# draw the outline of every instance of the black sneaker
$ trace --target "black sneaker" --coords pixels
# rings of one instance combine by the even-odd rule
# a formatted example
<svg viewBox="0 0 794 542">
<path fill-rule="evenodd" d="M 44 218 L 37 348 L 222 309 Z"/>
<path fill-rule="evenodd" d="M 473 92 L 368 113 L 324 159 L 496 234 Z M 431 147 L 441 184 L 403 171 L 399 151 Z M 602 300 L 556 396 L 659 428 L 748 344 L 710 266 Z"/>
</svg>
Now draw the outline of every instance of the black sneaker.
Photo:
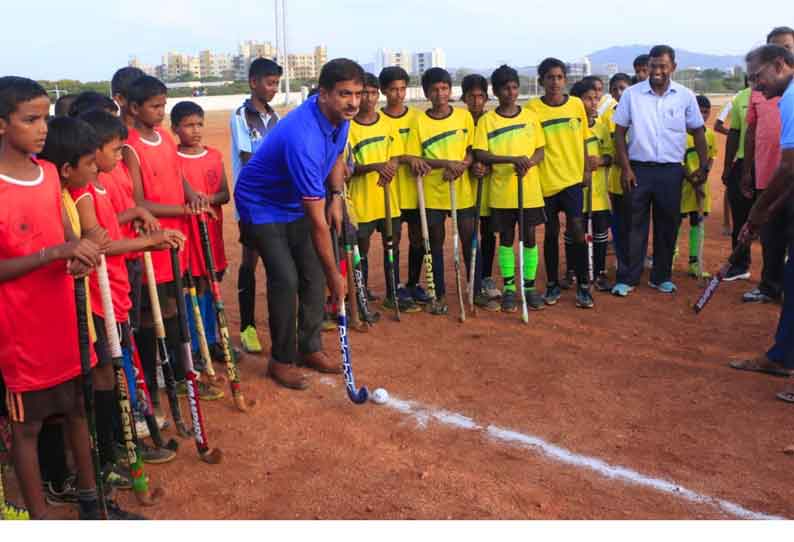
<svg viewBox="0 0 794 542">
<path fill-rule="evenodd" d="M 419 285 L 411 288 L 407 288 L 409 294 L 415 302 L 420 305 L 427 305 L 431 303 L 432 299 L 423 288 Z"/>
<path fill-rule="evenodd" d="M 559 285 L 555 283 L 551 283 L 553 284 L 548 285 L 544 296 L 544 300 L 545 304 L 551 306 L 556 305 L 561 297 L 561 289 Z"/>
<path fill-rule="evenodd" d="M 509 290 L 504 290 L 502 294 L 501 308 L 502 312 L 509 313 L 516 313 L 518 309 L 517 297 L 516 292 Z"/>
<path fill-rule="evenodd" d="M 595 282 L 595 287 L 597 291 L 602 292 L 611 292 L 612 288 L 613 288 L 609 281 L 608 277 L 604 274 L 600 274 L 597 278 Z"/>
<path fill-rule="evenodd" d="M 441 297 L 436 300 L 435 304 L 431 304 L 429 308 L 430 314 L 438 316 L 447 315 L 449 310 L 448 306 L 446 302 L 445 297 Z"/>
<path fill-rule="evenodd" d="M 158 448 L 149 446 L 144 443 L 140 443 L 138 449 L 145 464 L 164 464 L 173 461 L 176 457 L 176 452 L 167 448 Z"/>
<path fill-rule="evenodd" d="M 590 292 L 589 288 L 585 287 L 580 287 L 577 289 L 576 302 L 576 307 L 584 309 L 590 309 L 594 307 L 594 301 Z"/>
<path fill-rule="evenodd" d="M 563 278 L 559 282 L 559 287 L 563 290 L 569 290 L 573 288 L 576 283 L 576 275 L 574 270 L 568 270 Z"/>
<path fill-rule="evenodd" d="M 742 280 L 750 280 L 751 276 L 750 271 L 745 268 L 741 268 L 736 266 L 731 266 L 728 271 L 727 275 L 722 279 L 726 282 L 730 282 Z"/>
<path fill-rule="evenodd" d="M 110 488 L 120 490 L 131 490 L 133 486 L 128 467 L 126 470 L 119 465 L 109 464 L 103 468 L 103 483 L 105 488 Z"/>
<path fill-rule="evenodd" d="M 409 298 L 403 299 L 398 297 L 399 309 L 401 313 L 404 313 L 408 314 L 413 313 L 417 313 L 423 310 L 415 304 L 413 300 Z M 395 309 L 395 305 L 393 299 L 388 296 L 384 301 L 382 305 L 384 309 L 392 311 Z"/>
<path fill-rule="evenodd" d="M 44 482 L 43 487 L 46 502 L 50 505 L 56 507 L 77 505 L 78 501 L 77 494 L 76 475 L 70 475 L 64 482 L 63 486 L 60 490 L 55 488 L 52 482 Z"/>
<path fill-rule="evenodd" d="M 497 299 L 491 297 L 483 290 L 475 296 L 474 300 L 474 304 L 478 307 L 483 309 L 488 312 L 499 312 L 501 309 L 500 304 Z"/>
<path fill-rule="evenodd" d="M 755 288 L 749 292 L 745 293 L 742 298 L 743 302 L 748 303 L 774 303 L 776 299 L 763 292 L 759 288 Z"/>
<path fill-rule="evenodd" d="M 108 520 L 128 521 L 135 520 L 145 520 L 146 518 L 138 514 L 121 509 L 115 501 L 111 499 L 106 499 L 106 503 L 108 515 Z M 102 520 L 98 501 L 94 501 L 89 504 L 80 506 L 79 516 L 79 520 L 84 521 L 91 521 Z"/>
<path fill-rule="evenodd" d="M 527 300 L 527 304 L 529 309 L 535 311 L 540 311 L 544 309 L 545 305 L 543 297 L 537 290 L 533 288 L 534 289 L 525 289 L 525 295 Z"/>
</svg>

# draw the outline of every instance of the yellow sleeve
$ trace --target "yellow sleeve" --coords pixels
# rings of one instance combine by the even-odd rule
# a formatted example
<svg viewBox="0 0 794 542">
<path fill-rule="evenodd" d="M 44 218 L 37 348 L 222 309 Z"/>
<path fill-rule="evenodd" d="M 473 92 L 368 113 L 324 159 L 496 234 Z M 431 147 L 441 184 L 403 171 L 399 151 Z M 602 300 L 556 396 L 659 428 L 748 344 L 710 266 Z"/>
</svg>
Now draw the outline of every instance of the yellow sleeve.
<svg viewBox="0 0 794 542">
<path fill-rule="evenodd" d="M 413 121 L 411 122 L 409 135 L 405 145 L 404 151 L 406 155 L 422 158 L 422 151 L 419 127 L 419 115 L 415 115 Z"/>
<path fill-rule="evenodd" d="M 476 126 L 475 131 L 475 135 L 472 147 L 474 150 L 478 150 L 487 151 L 489 150 L 487 133 L 488 135 L 488 129 L 486 126 L 487 120 L 485 116 L 480 120 Z"/>
<path fill-rule="evenodd" d="M 579 115 L 582 122 L 583 130 L 583 138 L 586 143 L 593 135 L 592 131 L 589 126 L 589 121 L 583 104 L 580 100 L 578 104 L 579 111 Z"/>
<path fill-rule="evenodd" d="M 475 127 L 472 115 L 466 110 L 465 119 L 465 126 L 467 130 L 467 134 L 466 147 L 467 150 L 473 147 L 474 143 L 475 133 Z"/>
<path fill-rule="evenodd" d="M 533 127 L 535 143 L 535 149 L 541 148 L 546 146 L 545 133 L 537 116 L 533 115 L 534 116 L 533 123 Z"/>
</svg>

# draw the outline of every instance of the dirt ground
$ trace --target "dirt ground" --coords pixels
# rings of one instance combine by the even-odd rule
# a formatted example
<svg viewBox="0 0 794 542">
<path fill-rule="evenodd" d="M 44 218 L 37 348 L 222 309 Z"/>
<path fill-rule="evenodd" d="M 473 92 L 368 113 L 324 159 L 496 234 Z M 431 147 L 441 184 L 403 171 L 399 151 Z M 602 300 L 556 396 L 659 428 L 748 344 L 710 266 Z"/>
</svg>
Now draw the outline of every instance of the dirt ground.
<svg viewBox="0 0 794 542">
<path fill-rule="evenodd" d="M 743 305 L 740 298 L 752 283 L 726 283 L 703 315 L 696 318 L 689 307 L 702 289 L 686 275 L 687 234 L 683 236 L 674 279 L 681 290 L 674 296 L 663 296 L 644 286 L 626 300 L 597 293 L 594 311 L 576 310 L 572 291 L 556 307 L 532 314 L 529 326 L 523 326 L 518 315 L 482 314 L 460 325 L 455 301 L 447 318 L 414 313 L 398 324 L 387 317 L 368 334 L 351 334 L 353 362 L 359 385 L 387 388 L 392 396 L 468 416 L 482 426 L 493 425 L 544 439 L 562 448 L 681 485 L 693 491 L 771 515 L 794 516 L 794 460 L 781 452 L 794 441 L 790 407 L 774 399 L 786 381 L 727 369 L 728 361 L 757 354 L 769 346 L 780 307 Z M 286 391 L 262 376 L 267 357 L 248 355 L 240 362 L 244 391 L 260 403 L 250 414 L 236 413 L 229 399 L 203 405 L 210 442 L 225 453 L 221 466 L 200 463 L 191 442 L 184 440 L 177 461 L 164 466 L 146 466 L 154 484 L 167 492 L 160 506 L 142 512 L 155 519 L 726 519 L 735 517 L 708 503 L 696 503 L 644 486 L 630 484 L 552 460 L 534 450 L 494 440 L 484 431 L 467 431 L 429 419 L 425 424 L 390 407 L 355 406 L 346 398 L 342 378 L 315 378 L 308 392 Z M 709 269 L 716 270 L 730 254 L 730 238 L 722 236 L 722 159 L 720 155 L 711 179 L 715 213 L 709 218 L 705 257 Z M 232 208 L 226 210 L 225 236 L 231 264 L 222 288 L 236 342 L 239 329 L 236 288 L 239 251 Z M 228 114 L 209 114 L 205 141 L 229 155 Z M 269 350 L 264 274 L 260 264 L 257 277 L 257 321 L 265 352 Z M 378 248 L 373 249 L 372 287 L 382 294 L 384 287 Z M 338 356 L 336 333 L 323 337 L 327 352 Z M 760 251 L 755 246 L 753 278 L 760 276 Z M 128 494 L 120 502 L 140 511 Z M 448 257 L 447 276 L 453 278 L 452 257 Z M 450 299 L 454 301 L 454 282 L 449 278 Z"/>
</svg>

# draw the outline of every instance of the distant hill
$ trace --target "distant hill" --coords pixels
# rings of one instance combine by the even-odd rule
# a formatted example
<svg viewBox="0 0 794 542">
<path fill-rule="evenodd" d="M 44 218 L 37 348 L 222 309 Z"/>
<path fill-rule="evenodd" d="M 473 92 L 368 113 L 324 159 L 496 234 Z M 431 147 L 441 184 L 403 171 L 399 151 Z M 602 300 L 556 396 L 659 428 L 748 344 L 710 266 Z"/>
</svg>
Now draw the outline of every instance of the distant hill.
<svg viewBox="0 0 794 542">
<path fill-rule="evenodd" d="M 646 54 L 651 49 L 652 45 L 632 45 L 628 46 L 617 46 L 594 52 L 588 55 L 595 73 L 604 73 L 606 64 L 614 63 L 618 65 L 620 71 L 632 73 L 634 59 L 641 54 Z M 676 59 L 679 69 L 685 69 L 691 67 L 699 67 L 703 69 L 730 69 L 737 65 L 744 66 L 744 58 L 740 55 L 717 55 L 693 52 L 682 49 L 676 49 Z"/>
</svg>

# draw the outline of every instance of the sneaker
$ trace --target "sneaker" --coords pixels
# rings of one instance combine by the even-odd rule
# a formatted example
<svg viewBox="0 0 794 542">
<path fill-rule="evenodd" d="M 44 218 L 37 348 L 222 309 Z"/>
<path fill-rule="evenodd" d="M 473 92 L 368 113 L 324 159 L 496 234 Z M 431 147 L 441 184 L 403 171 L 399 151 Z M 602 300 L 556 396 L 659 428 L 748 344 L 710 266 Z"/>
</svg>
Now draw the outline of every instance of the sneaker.
<svg viewBox="0 0 794 542">
<path fill-rule="evenodd" d="M 494 299 L 500 298 L 502 296 L 502 292 L 498 289 L 494 280 L 490 277 L 486 277 L 482 282 L 482 286 L 483 290 L 489 298 Z"/>
<path fill-rule="evenodd" d="M 431 303 L 432 299 L 423 288 L 419 285 L 411 288 L 407 288 L 410 295 L 414 302 L 420 305 L 427 305 Z"/>
<path fill-rule="evenodd" d="M 477 307 L 481 308 L 489 312 L 499 312 L 501 309 L 500 305 L 496 298 L 492 297 L 484 290 L 475 296 L 474 303 Z"/>
<path fill-rule="evenodd" d="M 366 290 L 368 302 L 375 302 L 380 300 L 380 298 L 375 294 L 373 290 L 372 290 L 368 288 Z"/>
<path fill-rule="evenodd" d="M 78 502 L 77 494 L 78 494 L 76 475 L 70 475 L 64 482 L 63 487 L 59 490 L 55 488 L 51 482 L 44 482 L 43 489 L 46 502 L 50 505 L 55 507 L 76 505 Z"/>
<path fill-rule="evenodd" d="M 629 296 L 633 292 L 635 288 L 626 284 L 622 283 L 617 283 L 614 287 L 611 292 L 614 296 L 618 297 L 622 297 L 624 298 Z"/>
<path fill-rule="evenodd" d="M 140 443 L 138 449 L 145 464 L 154 464 L 156 465 L 168 463 L 172 461 L 176 458 L 176 452 L 167 448 L 158 448 L 149 446 L 143 443 Z"/>
<path fill-rule="evenodd" d="M 544 296 L 544 301 L 546 305 L 552 306 L 557 304 L 561 296 L 561 288 L 559 284 L 553 283 L 548 285 Z"/>
<path fill-rule="evenodd" d="M 209 349 L 210 357 L 214 362 L 219 363 L 225 363 L 225 356 L 223 347 L 218 343 L 213 344 L 209 345 Z"/>
<path fill-rule="evenodd" d="M 135 429 L 137 437 L 140 439 L 146 438 L 150 436 L 150 432 L 148 426 L 145 421 L 142 417 L 140 417 L 136 414 L 134 418 L 135 420 Z"/>
<path fill-rule="evenodd" d="M 735 266 L 731 266 L 728 271 L 726 275 L 723 279 L 723 281 L 728 282 L 743 280 L 750 280 L 751 274 L 749 270 Z"/>
<path fill-rule="evenodd" d="M 103 479 L 104 487 L 120 490 L 130 490 L 133 488 L 129 472 L 125 472 L 119 465 L 108 464 L 103 470 Z"/>
<path fill-rule="evenodd" d="M 577 289 L 576 302 L 576 307 L 584 309 L 590 309 L 594 307 L 594 301 L 591 294 L 589 287 L 580 287 Z"/>
<path fill-rule="evenodd" d="M 197 381 L 199 397 L 200 401 L 216 401 L 225 398 L 225 393 L 219 389 L 202 381 Z M 177 397 L 187 397 L 187 383 L 183 381 L 176 384 Z"/>
<path fill-rule="evenodd" d="M 21 508 L 11 503 L 6 502 L 4 503 L 0 503 L 0 520 L 13 521 L 26 521 L 30 520 L 30 516 L 28 510 L 24 508 Z"/>
<path fill-rule="evenodd" d="M 375 324 L 379 322 L 381 318 L 381 312 L 368 310 L 367 314 L 363 312 L 361 314 L 361 319 L 369 324 Z"/>
<path fill-rule="evenodd" d="M 429 310 L 430 314 L 438 316 L 447 315 L 449 309 L 445 299 L 446 298 L 442 296 L 436 300 L 436 303 L 431 305 Z"/>
<path fill-rule="evenodd" d="M 138 514 L 121 509 L 115 501 L 111 499 L 106 499 L 106 504 L 108 516 L 108 520 L 130 521 L 131 520 L 144 520 L 146 518 Z M 95 501 L 91 504 L 92 510 L 88 511 L 84 511 L 83 506 L 80 507 L 79 516 L 79 520 L 83 521 L 102 520 L 98 501 Z"/>
<path fill-rule="evenodd" d="M 595 287 L 597 291 L 602 292 L 609 292 L 612 290 L 612 286 L 609 281 L 608 277 L 604 274 L 600 274 L 596 279 L 595 283 Z"/>
<path fill-rule="evenodd" d="M 413 313 L 417 313 L 423 311 L 415 304 L 412 299 L 401 299 L 398 294 L 398 300 L 399 308 L 400 312 L 408 314 Z M 382 305 L 384 309 L 392 311 L 395 309 L 395 304 L 392 298 L 387 297 L 383 302 Z"/>
<path fill-rule="evenodd" d="M 256 330 L 253 326 L 248 326 L 241 334 L 241 341 L 243 349 L 248 353 L 258 354 L 262 352 L 262 347 L 259 341 Z"/>
<path fill-rule="evenodd" d="M 515 291 L 505 290 L 502 296 L 501 305 L 501 311 L 507 313 L 516 313 L 518 310 L 517 296 Z"/>
<path fill-rule="evenodd" d="M 672 294 L 677 292 L 677 288 L 674 283 L 670 281 L 666 281 L 660 284 L 656 284 L 650 281 L 648 284 L 651 288 L 655 289 L 662 293 L 668 294 Z"/>
<path fill-rule="evenodd" d="M 775 301 L 775 299 L 763 292 L 758 288 L 756 288 L 751 291 L 744 294 L 742 300 L 746 303 L 771 303 Z"/>
<path fill-rule="evenodd" d="M 397 291 L 397 296 L 399 300 L 409 300 L 415 303 L 415 301 L 406 287 L 402 285 L 399 285 Z"/>
<path fill-rule="evenodd" d="M 537 290 L 533 288 L 533 289 L 525 289 L 525 295 L 527 303 L 529 309 L 535 311 L 542 311 L 545 307 L 544 299 Z"/>
<path fill-rule="evenodd" d="M 688 275 L 692 278 L 701 279 L 699 278 L 707 279 L 711 279 L 711 274 L 705 271 L 701 272 L 699 268 L 699 263 L 691 263 L 689 266 Z"/>
<path fill-rule="evenodd" d="M 573 288 L 576 282 L 576 275 L 574 270 L 568 270 L 563 278 L 559 282 L 559 287 L 563 290 L 569 290 Z"/>
</svg>

